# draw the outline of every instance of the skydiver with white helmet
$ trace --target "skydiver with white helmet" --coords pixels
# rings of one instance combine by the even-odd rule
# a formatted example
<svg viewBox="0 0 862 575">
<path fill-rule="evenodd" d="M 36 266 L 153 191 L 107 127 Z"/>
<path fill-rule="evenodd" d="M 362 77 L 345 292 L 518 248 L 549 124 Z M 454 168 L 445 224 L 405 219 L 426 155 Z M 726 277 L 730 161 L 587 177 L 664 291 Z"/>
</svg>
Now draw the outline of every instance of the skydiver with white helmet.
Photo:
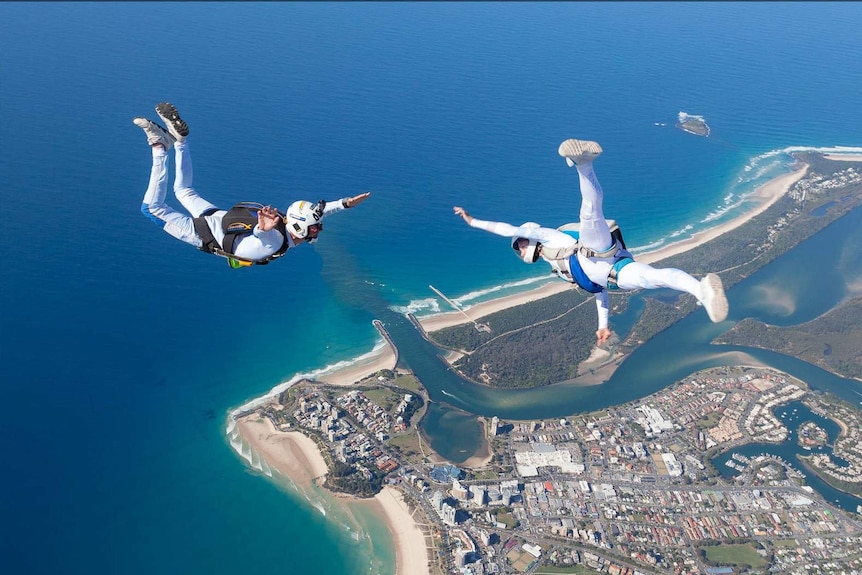
<svg viewBox="0 0 862 575">
<path fill-rule="evenodd" d="M 668 288 L 691 294 L 705 309 L 711 321 L 718 323 L 727 319 L 728 305 L 721 280 L 717 274 L 709 273 L 699 281 L 684 271 L 673 268 L 660 269 L 635 261 L 626 249 L 619 229 L 614 222 L 605 219 L 602 208 L 603 192 L 593 169 L 593 160 L 601 154 L 602 148 L 594 141 L 568 139 L 561 144 L 558 151 L 570 167 L 576 167 L 580 182 L 581 200 L 579 224 L 568 224 L 558 229 L 546 228 L 530 221 L 517 227 L 503 222 L 483 221 L 473 217 L 461 207 L 454 207 L 454 213 L 460 216 L 472 227 L 511 238 L 511 246 L 521 260 L 529 264 L 544 259 L 559 277 L 596 295 L 598 317 L 597 344 L 601 345 L 610 338 L 608 300 L 608 291 Z"/>
<path fill-rule="evenodd" d="M 155 109 L 167 128 L 149 119 L 137 117 L 132 121 L 144 131 L 152 150 L 153 164 L 149 183 L 141 208 L 142 213 L 172 236 L 207 252 L 227 258 L 228 263 L 234 268 L 265 264 L 284 255 L 288 250 L 304 243 L 314 243 L 323 228 L 322 219 L 332 213 L 358 205 L 370 196 L 370 192 L 329 202 L 294 201 L 283 214 L 273 207 L 250 202 L 239 203 L 229 210 L 220 209 L 198 195 L 192 187 L 193 171 L 187 138 L 189 131 L 187 123 L 181 119 L 175 106 L 169 103 L 159 103 Z M 168 151 L 173 147 L 175 151 L 176 170 L 173 193 L 190 215 L 178 212 L 166 204 Z"/>
</svg>

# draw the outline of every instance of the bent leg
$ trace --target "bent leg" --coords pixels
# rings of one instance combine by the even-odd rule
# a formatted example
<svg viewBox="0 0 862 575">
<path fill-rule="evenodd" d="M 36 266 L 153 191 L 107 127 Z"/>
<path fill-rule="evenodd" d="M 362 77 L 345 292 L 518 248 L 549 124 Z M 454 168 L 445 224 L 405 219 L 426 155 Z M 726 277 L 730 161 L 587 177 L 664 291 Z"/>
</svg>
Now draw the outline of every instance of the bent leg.
<svg viewBox="0 0 862 575">
<path fill-rule="evenodd" d="M 161 147 L 152 147 L 153 163 L 149 184 L 142 203 L 141 210 L 144 215 L 153 222 L 163 228 L 167 233 L 176 238 L 197 247 L 201 246 L 202 242 L 195 232 L 192 218 L 176 211 L 165 203 L 167 188 L 167 152 Z"/>
<path fill-rule="evenodd" d="M 186 210 L 194 217 L 198 217 L 205 212 L 217 210 L 216 206 L 199 196 L 193 188 L 193 170 L 188 141 L 177 141 L 174 146 L 175 150 L 176 173 L 174 185 L 174 194 Z"/>
<path fill-rule="evenodd" d="M 674 268 L 657 268 L 638 262 L 631 262 L 620 269 L 617 283 L 620 289 L 628 290 L 668 288 L 691 294 L 701 301 L 702 295 L 699 281 L 684 271 Z"/>
<path fill-rule="evenodd" d="M 580 231 L 579 236 L 581 245 L 596 251 L 603 251 L 609 249 L 613 244 L 613 240 L 603 213 L 603 192 L 594 171 L 592 162 L 582 162 L 577 164 L 577 169 L 579 177 L 581 197 L 580 218 Z"/>
</svg>

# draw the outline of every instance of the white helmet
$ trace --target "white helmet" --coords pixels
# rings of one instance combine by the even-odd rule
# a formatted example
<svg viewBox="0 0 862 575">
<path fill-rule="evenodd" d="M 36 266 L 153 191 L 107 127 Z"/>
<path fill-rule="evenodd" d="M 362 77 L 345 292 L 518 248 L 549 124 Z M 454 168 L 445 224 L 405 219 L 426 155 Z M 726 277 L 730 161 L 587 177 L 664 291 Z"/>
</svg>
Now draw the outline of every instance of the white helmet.
<svg viewBox="0 0 862 575">
<path fill-rule="evenodd" d="M 541 244 L 536 240 L 518 236 L 512 238 L 512 247 L 519 259 L 529 264 L 535 263 L 539 257 L 539 247 Z M 518 245 L 521 239 L 527 239 L 528 245 L 522 257 L 521 251 Z M 540 224 L 533 222 L 526 222 L 519 227 L 528 228 L 539 228 Z"/>
<path fill-rule="evenodd" d="M 300 239 L 307 239 L 308 243 L 313 243 L 317 238 L 317 233 L 323 229 L 323 225 L 321 220 L 326 202 L 322 200 L 316 204 L 306 201 L 297 201 L 292 203 L 288 208 L 286 212 L 286 226 L 288 231 L 294 236 Z M 312 235 L 309 237 L 309 229 L 313 226 L 318 226 L 312 230 Z"/>
</svg>

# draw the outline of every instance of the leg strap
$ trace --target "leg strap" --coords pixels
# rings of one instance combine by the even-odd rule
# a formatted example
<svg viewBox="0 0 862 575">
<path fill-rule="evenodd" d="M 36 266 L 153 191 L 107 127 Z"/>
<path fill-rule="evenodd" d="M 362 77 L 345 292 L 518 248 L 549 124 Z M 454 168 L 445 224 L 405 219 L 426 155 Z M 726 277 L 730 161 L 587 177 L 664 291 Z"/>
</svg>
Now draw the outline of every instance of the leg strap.
<svg viewBox="0 0 862 575">
<path fill-rule="evenodd" d="M 635 260 L 630 257 L 625 257 L 617 260 L 612 267 L 609 273 L 608 278 L 607 286 L 609 290 L 614 290 L 619 289 L 617 281 L 620 270 L 627 265 Z"/>
</svg>

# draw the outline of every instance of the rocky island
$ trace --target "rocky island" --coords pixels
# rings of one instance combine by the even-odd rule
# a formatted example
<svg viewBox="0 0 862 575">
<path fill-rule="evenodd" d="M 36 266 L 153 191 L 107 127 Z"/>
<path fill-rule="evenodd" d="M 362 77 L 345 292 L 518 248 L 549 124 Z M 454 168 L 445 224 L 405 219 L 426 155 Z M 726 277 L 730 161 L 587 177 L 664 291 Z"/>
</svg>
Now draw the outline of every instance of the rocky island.
<svg viewBox="0 0 862 575">
<path fill-rule="evenodd" d="M 704 116 L 687 114 L 686 112 L 680 111 L 678 115 L 678 123 L 674 126 L 686 132 L 700 136 L 708 137 L 710 133 L 710 129 L 703 117 Z"/>
</svg>

